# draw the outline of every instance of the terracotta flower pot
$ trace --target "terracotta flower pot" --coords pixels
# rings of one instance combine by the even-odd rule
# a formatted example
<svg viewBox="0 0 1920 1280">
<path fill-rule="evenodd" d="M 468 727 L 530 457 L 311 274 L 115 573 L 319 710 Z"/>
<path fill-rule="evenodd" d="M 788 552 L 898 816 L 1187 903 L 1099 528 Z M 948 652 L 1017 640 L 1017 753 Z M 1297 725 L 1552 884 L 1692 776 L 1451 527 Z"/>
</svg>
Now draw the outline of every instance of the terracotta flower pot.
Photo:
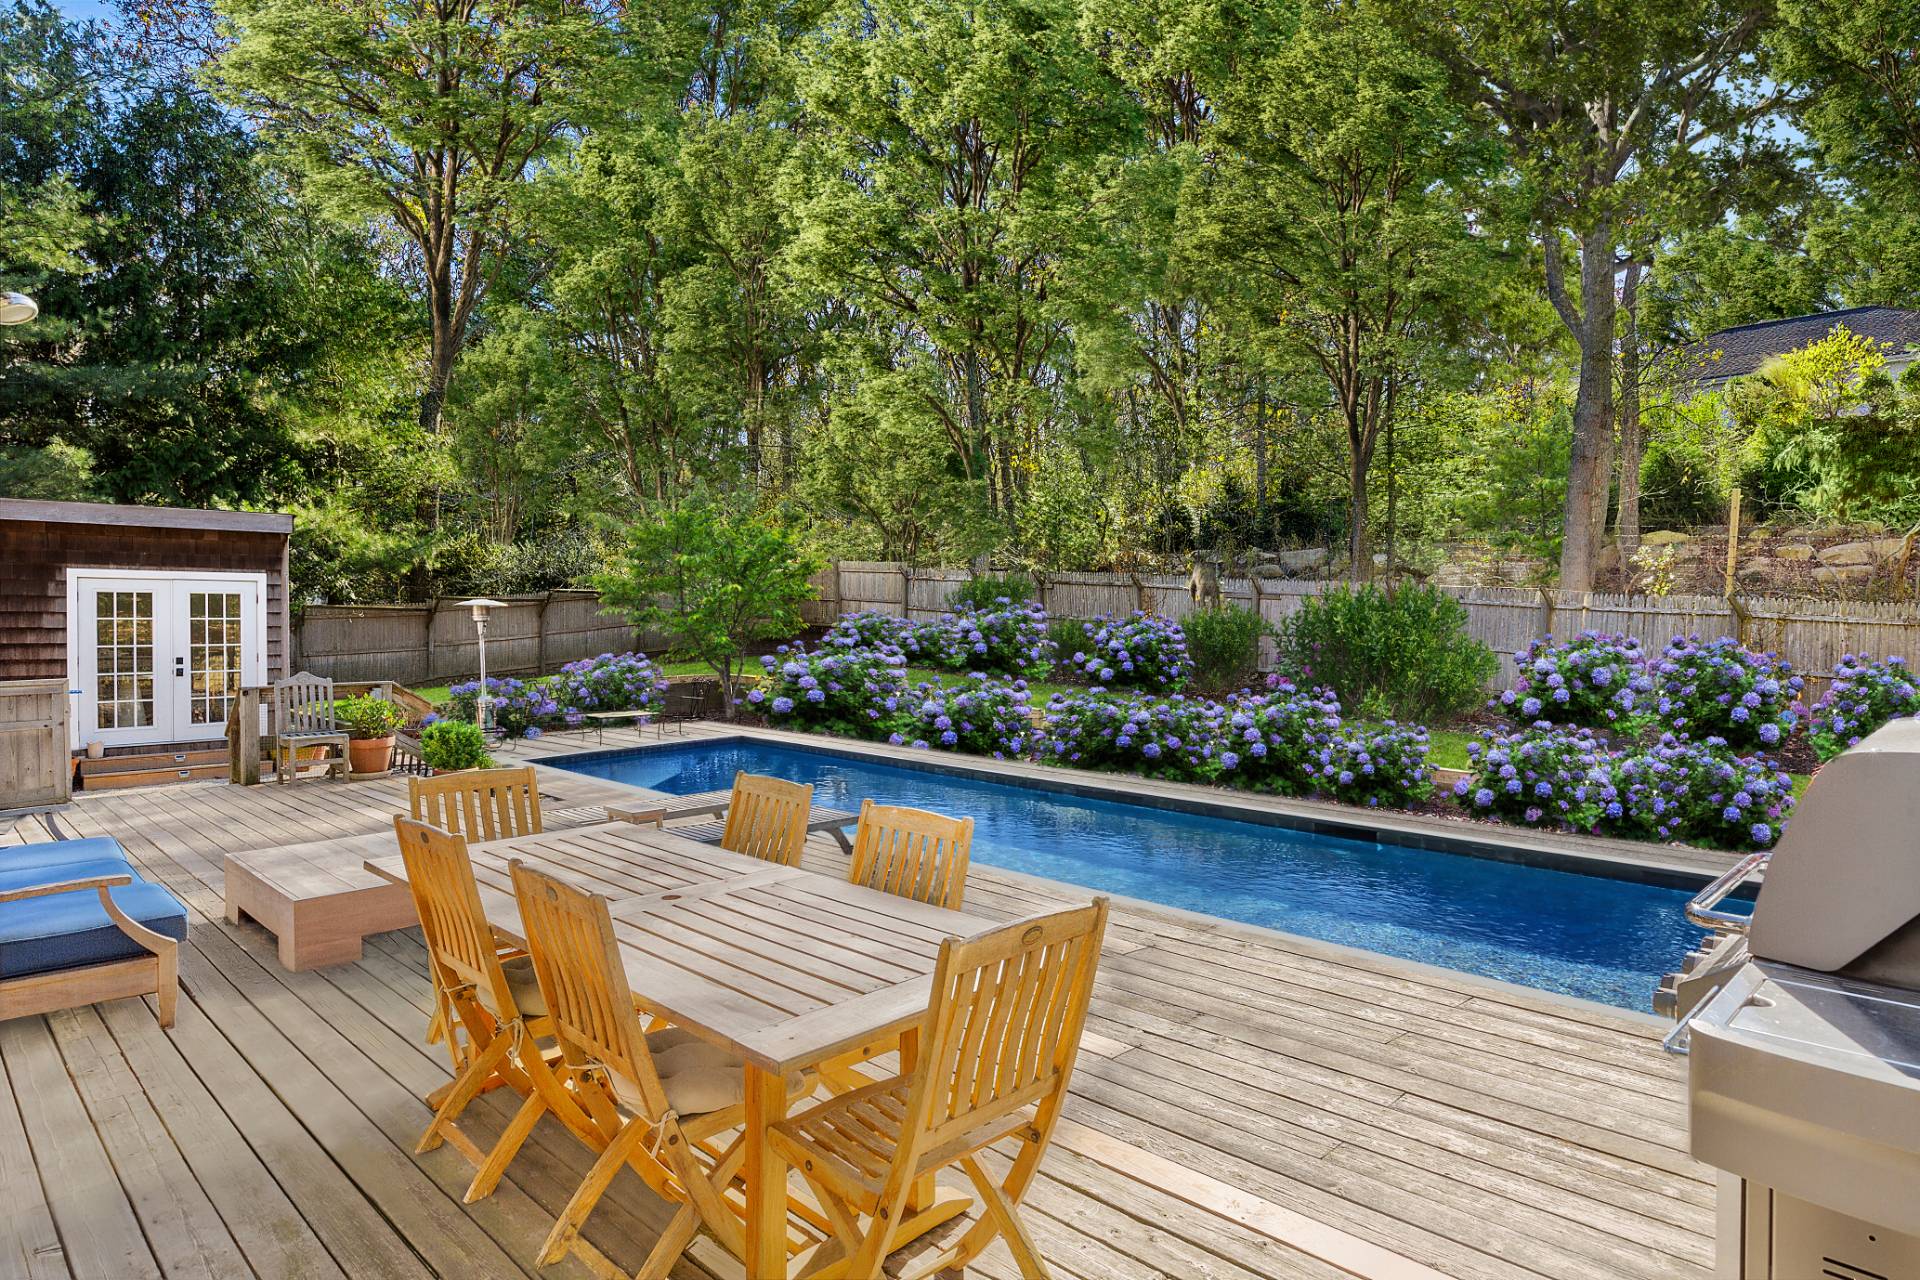
<svg viewBox="0 0 1920 1280">
<path fill-rule="evenodd" d="M 351 772 L 355 774 L 378 774 L 390 770 L 395 737 L 390 735 L 376 739 L 349 739 L 348 752 Z"/>
</svg>

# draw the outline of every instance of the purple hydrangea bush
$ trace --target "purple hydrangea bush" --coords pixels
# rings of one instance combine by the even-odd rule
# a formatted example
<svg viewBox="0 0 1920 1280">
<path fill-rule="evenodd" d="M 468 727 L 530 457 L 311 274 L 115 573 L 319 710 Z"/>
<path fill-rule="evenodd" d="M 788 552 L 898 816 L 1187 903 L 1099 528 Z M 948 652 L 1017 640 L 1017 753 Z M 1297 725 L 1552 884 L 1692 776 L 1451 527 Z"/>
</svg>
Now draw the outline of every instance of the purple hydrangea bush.
<svg viewBox="0 0 1920 1280">
<path fill-rule="evenodd" d="M 1808 735 L 1820 761 L 1832 759 L 1892 719 L 1920 714 L 1920 684 L 1902 657 L 1895 656 L 1880 661 L 1847 653 L 1836 664 L 1832 683 L 1811 710 Z"/>
<path fill-rule="evenodd" d="M 916 628 L 908 619 L 874 610 L 862 610 L 842 614 L 820 639 L 819 647 L 845 650 L 894 647 L 908 652 Z"/>
<path fill-rule="evenodd" d="M 805 730 L 835 732 L 857 737 L 885 737 L 888 721 L 905 705 L 905 657 L 895 648 L 808 651 L 803 644 L 793 643 L 761 659 L 768 680 L 745 696 L 745 703 L 766 715 L 771 724 Z"/>
<path fill-rule="evenodd" d="M 628 652 L 616 655 L 609 653 L 565 664 L 552 683 L 557 694 L 570 711 L 638 710 L 653 706 L 665 693 L 668 684 L 654 663 L 642 653 Z"/>
<path fill-rule="evenodd" d="M 932 666 L 946 670 L 1039 676 L 1049 666 L 1048 615 L 1037 602 L 1015 603 L 1001 596 L 990 609 L 963 608 L 913 628 L 904 650 Z"/>
<path fill-rule="evenodd" d="M 1696 636 L 1675 637 L 1653 666 L 1654 705 L 1664 729 L 1694 739 L 1720 737 L 1736 748 L 1778 749 L 1797 724 L 1799 696 L 1804 682 L 1785 660 L 1770 652 L 1761 654 L 1746 650 L 1731 636 L 1703 642 Z"/>
<path fill-rule="evenodd" d="M 1526 650 L 1515 655 L 1518 673 L 1514 686 L 1489 703 L 1490 708 L 1528 724 L 1544 721 L 1555 724 L 1608 728 L 1634 717 L 1653 685 L 1639 641 L 1629 636 L 1588 631 L 1570 641 L 1558 644 L 1550 638 L 1537 639 Z"/>
<path fill-rule="evenodd" d="M 1303 691 L 1283 680 L 1276 680 L 1269 689 L 1258 694 L 1244 691 L 1228 698 L 1225 704 L 1224 749 L 1236 757 L 1234 780 L 1237 785 L 1284 794 L 1299 794 L 1315 789 L 1311 777 L 1320 753 L 1341 726 L 1341 706 L 1330 690 Z"/>
<path fill-rule="evenodd" d="M 1433 789 L 1427 758 L 1430 744 L 1425 727 L 1398 724 L 1390 720 L 1381 724 L 1352 728 L 1333 734 L 1314 756 L 1313 789 L 1320 794 L 1349 803 L 1372 807 L 1400 807 L 1429 798 Z"/>
<path fill-rule="evenodd" d="M 1090 683 L 1097 686 L 1115 686 L 1170 690 L 1183 686 L 1193 672 L 1183 629 L 1172 619 L 1137 611 L 1126 617 L 1105 616 L 1083 624 L 1085 647 L 1061 658 Z"/>
<path fill-rule="evenodd" d="M 508 738 L 539 738 L 546 729 L 580 723 L 578 708 L 564 707 L 556 694 L 556 682 L 552 677 L 527 681 L 516 678 L 489 677 L 486 682 L 494 725 Z M 445 709 L 448 719 L 472 721 L 476 718 L 480 683 L 476 680 L 451 685 Z"/>
<path fill-rule="evenodd" d="M 1453 797 L 1474 816 L 1579 831 L 1592 831 L 1617 803 L 1606 747 L 1590 728 L 1535 726 L 1508 734 L 1482 733 L 1480 741 L 1469 744 L 1470 776 L 1455 783 Z"/>
<path fill-rule="evenodd" d="M 1679 840 L 1739 850 L 1770 848 L 1781 833 L 1794 803 L 1791 778 L 1762 757 L 1737 755 L 1722 738 L 1691 740 L 1667 733 L 1656 745 L 1624 750 L 1613 754 L 1611 767 L 1617 795 L 1603 818 L 1602 827 L 1607 833 L 1668 841 Z"/>
<path fill-rule="evenodd" d="M 1036 735 L 1026 681 L 1002 679 L 983 673 L 975 673 L 955 683 L 933 682 L 919 684 L 901 701 L 905 714 L 913 718 L 889 735 L 890 743 L 991 756 L 996 759 L 1025 758 Z"/>
<path fill-rule="evenodd" d="M 1043 761 L 1082 768 L 1133 772 L 1175 781 L 1212 782 L 1238 768 L 1242 754 L 1226 741 L 1227 711 L 1222 705 L 1207 699 L 1127 693 L 1111 694 L 1097 690 L 1084 694 L 1055 694 L 1046 707 L 1046 724 L 1036 745 L 1036 756 Z"/>
</svg>

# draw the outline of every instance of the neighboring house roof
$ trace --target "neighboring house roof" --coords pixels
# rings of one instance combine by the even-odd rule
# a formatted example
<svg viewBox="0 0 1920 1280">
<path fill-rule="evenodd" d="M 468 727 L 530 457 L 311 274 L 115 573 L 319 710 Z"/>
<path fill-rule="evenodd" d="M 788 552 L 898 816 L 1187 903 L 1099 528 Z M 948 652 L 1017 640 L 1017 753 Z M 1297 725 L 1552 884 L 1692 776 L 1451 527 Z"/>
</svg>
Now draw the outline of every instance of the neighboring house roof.
<svg viewBox="0 0 1920 1280">
<path fill-rule="evenodd" d="M 16 499 L 0 498 L 0 520 L 8 520 L 114 526 L 290 534 L 294 520 L 290 514 Z"/>
<path fill-rule="evenodd" d="M 1718 331 L 1696 346 L 1700 356 L 1693 378 L 1699 382 L 1718 382 L 1756 372 L 1767 360 L 1805 347 L 1828 336 L 1836 326 L 1844 326 L 1851 333 L 1889 345 L 1888 358 L 1899 360 L 1909 347 L 1920 346 L 1920 311 L 1882 306 L 1866 306 L 1761 322 Z"/>
</svg>

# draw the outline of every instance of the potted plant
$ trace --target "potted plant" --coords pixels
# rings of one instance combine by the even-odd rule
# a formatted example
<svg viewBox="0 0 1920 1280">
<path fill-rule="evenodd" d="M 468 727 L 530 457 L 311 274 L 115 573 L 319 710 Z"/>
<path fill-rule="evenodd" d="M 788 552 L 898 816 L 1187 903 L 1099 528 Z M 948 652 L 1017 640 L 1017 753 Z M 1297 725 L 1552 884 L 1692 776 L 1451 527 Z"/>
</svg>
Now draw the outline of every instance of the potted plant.
<svg viewBox="0 0 1920 1280">
<path fill-rule="evenodd" d="M 391 766 L 395 732 L 405 721 L 405 713 L 398 705 L 384 699 L 363 696 L 337 700 L 334 707 L 336 720 L 349 736 L 348 752 L 351 774 L 360 775 L 385 773 Z"/>
<path fill-rule="evenodd" d="M 420 736 L 420 755 L 435 775 L 493 766 L 493 762 L 486 749 L 484 735 L 477 725 L 463 720 L 440 719 L 425 725 Z"/>
</svg>

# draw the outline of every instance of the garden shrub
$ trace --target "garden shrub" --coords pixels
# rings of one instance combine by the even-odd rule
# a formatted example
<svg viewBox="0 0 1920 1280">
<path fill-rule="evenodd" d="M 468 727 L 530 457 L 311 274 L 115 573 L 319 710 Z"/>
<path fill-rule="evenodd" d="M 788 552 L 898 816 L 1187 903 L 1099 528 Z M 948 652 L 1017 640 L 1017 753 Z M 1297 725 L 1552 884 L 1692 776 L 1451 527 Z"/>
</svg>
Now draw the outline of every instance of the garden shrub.
<svg viewBox="0 0 1920 1280">
<path fill-rule="evenodd" d="M 539 738 L 546 729 L 580 722 L 577 710 L 562 707 L 550 678 L 530 680 L 489 677 L 486 684 L 495 727 L 508 738 Z M 447 718 L 476 721 L 479 681 L 470 681 L 450 686 L 446 712 Z"/>
<path fill-rule="evenodd" d="M 386 699 L 366 695 L 349 697 L 337 700 L 333 704 L 333 713 L 341 729 L 355 739 L 377 739 L 390 736 L 407 721 L 405 712 L 395 703 Z"/>
<path fill-rule="evenodd" d="M 906 651 L 916 627 L 906 618 L 873 610 L 862 610 L 842 614 L 820 639 L 820 648 L 856 649 L 891 645 Z"/>
<path fill-rule="evenodd" d="M 1230 603 L 1219 609 L 1202 609 L 1188 615 L 1182 624 L 1197 683 L 1203 688 L 1224 690 L 1234 688 L 1254 675 L 1258 665 L 1260 640 L 1270 629 L 1255 611 Z"/>
<path fill-rule="evenodd" d="M 1098 686 L 1139 687 L 1166 690 L 1181 688 L 1193 672 L 1183 628 L 1171 619 L 1136 611 L 1124 619 L 1106 615 L 1083 624 L 1083 639 L 1066 661 L 1089 682 Z"/>
<path fill-rule="evenodd" d="M 1798 719 L 1797 701 L 1804 681 L 1792 673 L 1790 664 L 1773 653 L 1757 654 L 1744 649 L 1735 638 L 1724 636 L 1705 644 L 1696 636 L 1675 637 L 1653 667 L 1654 703 L 1664 728 L 1689 738 L 1721 737 L 1734 747 L 1776 748 L 1790 735 Z"/>
<path fill-rule="evenodd" d="M 486 750 L 484 735 L 478 726 L 467 720 L 438 719 L 424 725 L 420 737 L 420 754 L 425 763 L 436 770 L 447 771 L 489 767 L 494 763 Z"/>
<path fill-rule="evenodd" d="M 1604 814 L 1602 828 L 1611 834 L 1663 840 L 1679 840 L 1740 850 L 1768 848 L 1775 842 L 1794 803 L 1791 779 L 1761 757 L 1740 757 L 1720 737 L 1693 740 L 1666 733 L 1656 745 L 1624 750 L 1613 755 L 1611 766 L 1616 798 Z"/>
<path fill-rule="evenodd" d="M 1428 585 L 1407 585 L 1388 592 L 1373 584 L 1356 586 L 1340 585 L 1303 600 L 1300 608 L 1280 625 L 1276 633 L 1281 671 L 1299 685 L 1328 685 L 1348 710 L 1378 708 L 1403 721 L 1433 720 L 1477 706 L 1499 665 L 1489 648 L 1466 634 L 1467 611 L 1450 596 Z"/>
<path fill-rule="evenodd" d="M 1331 735 L 1317 753 L 1312 784 L 1315 791 L 1341 801 L 1372 807 L 1402 807 L 1428 798 L 1432 793 L 1432 781 L 1428 767 L 1429 737 L 1425 728 L 1388 722 L 1381 725 L 1349 727 Z"/>
<path fill-rule="evenodd" d="M 1047 722 L 1035 753 L 1041 760 L 1084 768 L 1128 771 L 1175 781 L 1207 782 L 1236 767 L 1240 756 L 1225 745 L 1226 710 L 1217 702 L 1180 696 L 1160 697 L 1139 693 L 1121 694 L 1093 693 L 1068 695 L 1056 694 L 1047 705 Z"/>
<path fill-rule="evenodd" d="M 1258 694 L 1243 692 L 1228 699 L 1226 706 L 1225 748 L 1236 755 L 1235 780 L 1241 786 L 1284 794 L 1301 794 L 1312 789 L 1311 775 L 1319 763 L 1317 755 L 1341 726 L 1340 703 L 1327 690 L 1303 691 L 1278 678 L 1270 689 Z"/>
<path fill-rule="evenodd" d="M 893 732 L 888 740 L 897 745 L 909 742 L 916 748 L 935 748 L 1000 758 L 1024 758 L 1035 735 L 1026 683 L 977 673 L 955 683 L 930 682 L 917 685 L 900 703 L 913 722 Z"/>
<path fill-rule="evenodd" d="M 1053 662 L 1058 666 L 1066 666 L 1074 652 L 1085 649 L 1087 636 L 1084 622 L 1080 619 L 1052 616 L 1048 621 L 1047 637 Z"/>
<path fill-rule="evenodd" d="M 657 668 L 643 653 L 628 652 L 616 655 L 609 653 L 565 664 L 552 682 L 556 694 L 568 709 L 579 711 L 639 710 L 651 707 L 663 697 L 668 684 Z"/>
<path fill-rule="evenodd" d="M 765 714 L 771 724 L 804 730 L 834 732 L 856 737 L 877 738 L 886 735 L 890 718 L 901 708 L 905 691 L 905 658 L 894 648 L 807 651 L 803 644 L 785 645 L 761 659 L 768 680 L 747 694 L 744 702 Z"/>
<path fill-rule="evenodd" d="M 1920 685 L 1901 656 L 1878 661 L 1868 657 L 1845 654 L 1835 666 L 1833 682 L 1812 709 L 1809 722 L 1809 736 L 1818 758 L 1824 762 L 1838 755 L 1893 719 L 1920 713 Z"/>
<path fill-rule="evenodd" d="M 1487 704 L 1491 707 L 1525 723 L 1541 722 L 1606 729 L 1631 719 L 1653 683 L 1637 638 L 1588 631 L 1564 645 L 1544 637 L 1516 656 L 1518 674 L 1515 685 Z"/>
<path fill-rule="evenodd" d="M 1002 597 L 989 607 L 949 613 L 914 628 L 905 647 L 907 653 L 917 655 L 924 664 L 945 670 L 996 672 L 1011 674 L 1042 674 L 1050 663 L 1047 616 L 1037 603 L 1016 604 Z"/>
<path fill-rule="evenodd" d="M 1024 573 L 1015 572 L 1003 575 L 986 575 L 972 578 L 955 589 L 948 597 L 948 607 L 955 612 L 971 609 L 983 610 L 1006 604 L 1023 604 L 1035 599 L 1036 591 L 1034 581 Z"/>
<path fill-rule="evenodd" d="M 1535 727 L 1504 734 L 1483 732 L 1480 741 L 1469 744 L 1470 776 L 1455 783 L 1453 796 L 1473 815 L 1590 832 L 1617 802 L 1606 747 L 1590 728 Z"/>
</svg>

